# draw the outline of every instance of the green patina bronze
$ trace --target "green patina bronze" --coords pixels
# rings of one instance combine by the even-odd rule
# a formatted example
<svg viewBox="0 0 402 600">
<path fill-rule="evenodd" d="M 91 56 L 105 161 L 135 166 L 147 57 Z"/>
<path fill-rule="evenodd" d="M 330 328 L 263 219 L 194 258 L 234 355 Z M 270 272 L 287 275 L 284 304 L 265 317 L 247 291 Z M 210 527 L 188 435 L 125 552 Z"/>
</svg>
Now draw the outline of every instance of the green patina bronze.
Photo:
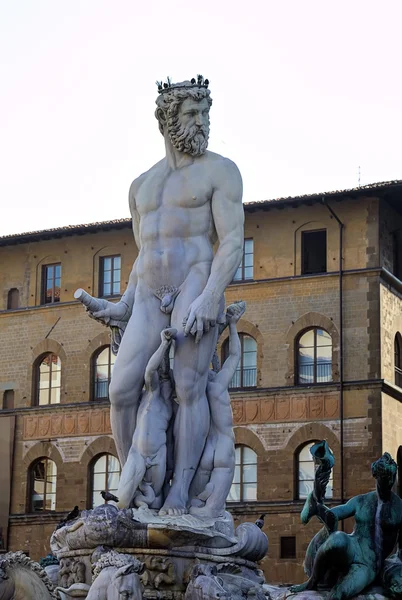
<svg viewBox="0 0 402 600">
<path fill-rule="evenodd" d="M 310 450 L 317 466 L 313 491 L 309 494 L 301 514 L 301 520 L 306 525 L 314 515 L 325 525 L 312 540 L 307 550 L 305 561 L 305 570 L 309 578 L 307 582 L 292 587 L 290 592 L 295 593 L 307 590 L 315 590 L 322 586 L 331 589 L 328 600 L 346 600 L 354 597 L 381 578 L 385 593 L 395 598 L 402 598 L 402 551 L 390 556 L 396 544 L 402 548 L 402 539 L 399 534 L 402 524 L 402 499 L 391 491 L 397 474 L 397 464 L 387 452 L 372 465 L 372 474 L 376 481 L 376 491 L 354 497 L 345 504 L 330 509 L 324 504 L 326 487 L 334 464 L 333 455 L 326 442 L 322 441 L 314 445 Z M 338 521 L 354 516 L 355 524 L 353 532 L 349 534 L 338 530 Z"/>
</svg>

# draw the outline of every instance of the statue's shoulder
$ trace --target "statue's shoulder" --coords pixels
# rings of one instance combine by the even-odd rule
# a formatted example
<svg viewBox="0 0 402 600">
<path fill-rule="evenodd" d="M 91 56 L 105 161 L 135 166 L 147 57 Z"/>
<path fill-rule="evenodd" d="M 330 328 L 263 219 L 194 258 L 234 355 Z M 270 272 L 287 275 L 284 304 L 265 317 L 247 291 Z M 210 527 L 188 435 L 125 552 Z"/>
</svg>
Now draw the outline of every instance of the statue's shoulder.
<svg viewBox="0 0 402 600">
<path fill-rule="evenodd" d="M 139 190 L 141 186 L 147 179 L 151 177 L 161 169 L 165 163 L 166 159 L 162 159 L 145 172 L 138 176 L 132 183 L 130 187 L 129 195 L 130 199 L 134 199 Z"/>
<path fill-rule="evenodd" d="M 218 181 L 229 181 L 236 185 L 242 185 L 242 181 L 240 172 L 236 164 L 228 158 L 213 152 L 207 151 L 205 154 L 205 158 L 212 173 Z"/>
<path fill-rule="evenodd" d="M 377 498 L 377 492 L 375 491 L 371 491 L 366 493 L 357 495 L 352 498 L 353 499 L 357 502 L 362 503 L 364 503 L 368 501 L 368 500 L 372 500 Z"/>
<path fill-rule="evenodd" d="M 239 172 L 237 165 L 230 159 L 219 154 L 210 151 L 206 151 L 205 156 L 206 161 L 212 165 L 216 166 L 216 168 L 226 169 L 230 169 L 235 170 Z"/>
</svg>

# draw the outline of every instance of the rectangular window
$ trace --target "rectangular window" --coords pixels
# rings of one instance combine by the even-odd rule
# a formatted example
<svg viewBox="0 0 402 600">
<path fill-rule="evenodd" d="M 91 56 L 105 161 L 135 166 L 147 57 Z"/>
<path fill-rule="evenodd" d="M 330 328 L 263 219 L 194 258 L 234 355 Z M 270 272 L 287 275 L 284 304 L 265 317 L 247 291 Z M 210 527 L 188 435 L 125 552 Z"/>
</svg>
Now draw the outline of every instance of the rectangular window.
<svg viewBox="0 0 402 600">
<path fill-rule="evenodd" d="M 6 390 L 3 395 L 3 409 L 13 409 L 14 407 L 14 390 L 10 389 L 12 390 Z"/>
<path fill-rule="evenodd" d="M 326 230 L 319 230 L 317 231 L 306 231 L 302 232 L 301 253 L 302 251 L 301 270 L 302 274 L 311 274 L 327 272 L 327 234 Z"/>
<path fill-rule="evenodd" d="M 119 254 L 115 256 L 109 256 L 101 257 L 100 262 L 100 274 L 99 297 L 105 297 L 116 296 L 120 295 L 121 264 L 121 258 Z"/>
<path fill-rule="evenodd" d="M 244 239 L 243 253 L 242 260 L 233 278 L 233 282 L 240 281 L 253 280 L 254 276 L 253 268 L 254 260 L 254 252 L 253 239 Z"/>
<path fill-rule="evenodd" d="M 61 274 L 61 264 L 52 264 L 50 265 L 44 265 L 42 269 L 42 294 L 41 303 L 44 304 L 60 302 Z"/>
<path fill-rule="evenodd" d="M 296 536 L 285 536 L 280 538 L 280 559 L 292 559 L 296 558 Z"/>
</svg>

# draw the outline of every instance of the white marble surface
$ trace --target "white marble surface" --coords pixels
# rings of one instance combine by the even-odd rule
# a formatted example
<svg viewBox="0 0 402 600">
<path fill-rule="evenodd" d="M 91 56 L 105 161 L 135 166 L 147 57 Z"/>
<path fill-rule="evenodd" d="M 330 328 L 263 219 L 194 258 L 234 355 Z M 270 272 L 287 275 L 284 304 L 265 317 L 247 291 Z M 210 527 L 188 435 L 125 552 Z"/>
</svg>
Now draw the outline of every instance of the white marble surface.
<svg viewBox="0 0 402 600">
<path fill-rule="evenodd" d="M 209 131 L 209 112 L 212 102 L 207 87 L 185 81 L 171 87 L 157 98 L 156 117 L 164 139 L 166 154 L 164 158 L 136 179 L 130 187 L 129 200 L 135 239 L 139 252 L 130 276 L 128 286 L 120 301 L 116 303 L 99 300 L 99 304 L 79 290 L 75 296 L 84 303 L 93 317 L 123 334 L 115 363 L 109 394 L 111 402 L 111 424 L 120 462 L 123 467 L 131 450 L 136 427 L 143 426 L 137 420 L 137 412 L 141 397 L 146 367 L 159 345 L 161 331 L 169 327 L 176 328 L 173 375 L 178 408 L 174 418 L 174 462 L 170 488 L 163 491 L 152 506 L 161 505 L 161 514 L 176 516 L 187 512 L 191 506 L 190 486 L 199 467 L 210 429 L 211 415 L 207 395 L 207 375 L 218 338 L 218 324 L 224 322 L 224 290 L 231 281 L 242 258 L 244 215 L 242 200 L 242 181 L 237 166 L 228 159 L 207 150 Z M 233 445 L 231 441 L 219 449 L 229 467 L 215 479 L 205 495 L 204 504 L 193 505 L 194 511 L 206 517 L 222 512 L 223 499 L 233 468 Z M 163 451 L 160 457 L 154 457 L 153 467 L 165 459 Z M 129 495 L 124 491 L 125 506 Z"/>
</svg>

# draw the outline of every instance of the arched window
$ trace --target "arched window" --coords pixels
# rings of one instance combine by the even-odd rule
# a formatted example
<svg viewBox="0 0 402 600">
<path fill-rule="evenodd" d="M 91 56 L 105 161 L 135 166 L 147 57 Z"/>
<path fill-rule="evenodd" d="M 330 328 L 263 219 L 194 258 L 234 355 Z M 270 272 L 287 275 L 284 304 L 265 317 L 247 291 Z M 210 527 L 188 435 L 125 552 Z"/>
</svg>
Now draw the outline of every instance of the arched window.
<svg viewBox="0 0 402 600">
<path fill-rule="evenodd" d="M 302 332 L 297 341 L 297 384 L 311 384 L 328 382 L 332 382 L 332 339 L 329 333 L 323 329 L 315 327 Z"/>
<path fill-rule="evenodd" d="M 315 467 L 313 458 L 310 452 L 310 449 L 317 441 L 312 441 L 299 448 L 295 455 L 296 479 L 295 493 L 296 499 L 306 499 L 308 495 L 313 489 L 314 483 Z M 326 498 L 329 499 L 333 497 L 333 470 L 326 490 Z"/>
<path fill-rule="evenodd" d="M 402 365 L 401 360 L 402 340 L 401 335 L 399 332 L 395 335 L 394 344 L 394 359 L 395 381 L 395 385 L 402 387 Z"/>
<path fill-rule="evenodd" d="M 237 445 L 235 449 L 236 460 L 235 467 L 235 471 L 233 481 L 227 500 L 228 502 L 257 501 L 257 454 L 249 447 L 242 445 Z"/>
<path fill-rule="evenodd" d="M 239 332 L 239 336 L 241 345 L 241 357 L 238 366 L 230 384 L 229 389 L 239 389 L 252 387 L 256 387 L 257 381 L 257 344 L 254 338 L 248 335 Z M 229 350 L 229 340 L 226 341 L 223 347 L 222 364 L 227 357 Z"/>
<path fill-rule="evenodd" d="M 9 290 L 7 300 L 7 310 L 13 310 L 19 308 L 19 291 L 17 288 L 13 288 Z"/>
<path fill-rule="evenodd" d="M 108 399 L 109 397 L 109 387 L 116 356 L 111 352 L 111 345 L 102 348 L 94 355 L 93 362 L 93 400 Z"/>
<path fill-rule="evenodd" d="M 29 470 L 29 512 L 46 511 L 56 510 L 56 494 L 57 472 L 56 464 L 50 459 L 43 457 L 33 463 Z"/>
<path fill-rule="evenodd" d="M 41 358 L 37 364 L 36 379 L 37 391 L 36 389 L 37 404 L 44 405 L 60 403 L 61 389 L 61 362 L 59 357 L 52 353 L 48 353 Z"/>
<path fill-rule="evenodd" d="M 94 458 L 90 466 L 91 490 L 90 505 L 91 509 L 105 502 L 100 495 L 100 491 L 107 491 L 115 495 L 116 495 L 119 483 L 121 470 L 119 460 L 115 457 L 113 455 L 105 453 Z"/>
</svg>

